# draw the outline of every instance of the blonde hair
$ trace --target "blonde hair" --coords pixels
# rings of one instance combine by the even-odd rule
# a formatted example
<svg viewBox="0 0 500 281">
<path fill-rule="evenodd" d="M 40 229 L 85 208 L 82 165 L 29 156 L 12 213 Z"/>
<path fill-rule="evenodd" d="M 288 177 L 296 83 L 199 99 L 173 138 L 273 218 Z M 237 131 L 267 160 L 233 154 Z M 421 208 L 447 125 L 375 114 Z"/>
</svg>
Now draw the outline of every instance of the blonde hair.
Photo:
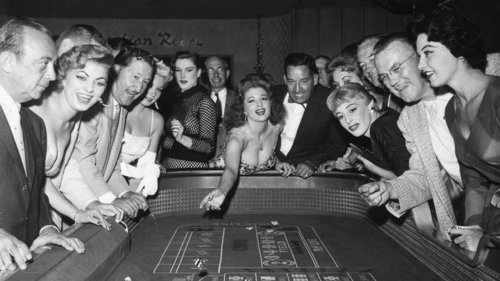
<svg viewBox="0 0 500 281">
<path fill-rule="evenodd" d="M 357 98 L 360 99 L 365 100 L 367 105 L 371 102 L 375 100 L 373 96 L 361 85 L 357 83 L 349 83 L 337 88 L 331 93 L 327 99 L 327 108 L 334 113 L 339 106 L 352 100 Z"/>
</svg>

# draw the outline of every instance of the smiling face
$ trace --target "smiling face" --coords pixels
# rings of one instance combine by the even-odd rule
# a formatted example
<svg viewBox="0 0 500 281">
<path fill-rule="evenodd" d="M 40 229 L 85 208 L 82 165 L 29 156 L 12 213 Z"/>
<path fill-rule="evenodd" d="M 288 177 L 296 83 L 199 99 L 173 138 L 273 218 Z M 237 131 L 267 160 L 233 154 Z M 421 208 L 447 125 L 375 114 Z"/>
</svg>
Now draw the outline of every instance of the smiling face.
<svg viewBox="0 0 500 281">
<path fill-rule="evenodd" d="M 152 67 L 148 63 L 143 60 L 138 60 L 133 58 L 128 66 L 122 66 L 116 65 L 114 66 L 118 76 L 113 84 L 112 94 L 115 100 L 122 106 L 128 106 L 144 92 L 151 80 L 153 71 Z"/>
<path fill-rule="evenodd" d="M 295 102 L 300 104 L 307 102 L 311 95 L 314 89 L 314 87 L 318 82 L 318 75 L 311 72 L 307 66 L 289 66 L 286 70 L 286 74 L 284 78 L 287 86 L 288 92 L 290 96 Z"/>
<path fill-rule="evenodd" d="M 225 87 L 226 81 L 230 74 L 230 72 L 227 68 L 224 63 L 220 58 L 216 57 L 210 57 L 205 63 L 209 79 L 211 85 L 212 91 L 217 92 L 221 91 Z"/>
<path fill-rule="evenodd" d="M 266 121 L 270 118 L 271 110 L 271 102 L 267 92 L 263 88 L 260 87 L 256 88 L 251 88 L 244 93 L 244 110 L 249 120 L 260 121 Z"/>
<path fill-rule="evenodd" d="M 162 76 L 158 75 L 155 75 L 153 81 L 148 89 L 147 93 L 141 101 L 141 104 L 145 106 L 146 107 L 148 107 L 155 103 L 160 97 L 162 93 L 163 89 L 164 86 L 167 80 L 167 77 Z"/>
<path fill-rule="evenodd" d="M 56 57 L 56 50 L 55 45 L 51 37 L 44 33 L 31 28 L 25 27 L 23 36 L 24 44 L 23 49 L 24 55 L 19 59 L 11 52 L 11 75 L 15 91 L 10 93 L 15 101 L 22 103 L 34 99 L 38 99 L 51 81 L 55 80 L 56 76 L 54 70 L 54 61 Z"/>
<path fill-rule="evenodd" d="M 183 92 L 197 85 L 197 80 L 201 73 L 201 69 L 198 69 L 195 64 L 191 59 L 178 59 L 175 63 L 175 67 L 174 71 L 177 82 L 182 92 Z"/>
<path fill-rule="evenodd" d="M 371 109 L 372 109 L 374 105 L 372 101 L 367 104 L 367 100 L 357 97 L 346 102 L 342 104 L 337 107 L 334 113 L 339 120 L 341 124 L 348 132 L 357 137 L 364 135 L 369 135 L 369 129 L 371 124 L 374 120 Z"/>
<path fill-rule="evenodd" d="M 83 69 L 71 69 L 63 80 L 62 82 L 63 88 L 63 96 L 71 107 L 76 111 L 82 112 L 87 110 L 99 100 L 105 90 L 108 78 L 108 67 L 102 64 L 99 64 L 93 61 L 87 61 Z"/>
<path fill-rule="evenodd" d="M 378 41 L 378 39 L 368 39 L 359 46 L 357 54 L 360 66 L 362 69 L 365 76 L 374 86 L 379 87 L 381 86 L 378 78 L 378 74 L 376 69 L 374 65 L 374 60 L 373 49 L 375 45 Z"/>
<path fill-rule="evenodd" d="M 388 76 L 384 83 L 387 88 L 395 95 L 400 98 L 409 103 L 418 101 L 422 99 L 428 99 L 434 97 L 434 93 L 429 84 L 423 76 L 418 68 L 418 58 L 414 55 L 415 49 L 410 45 L 400 41 L 394 41 L 388 45 L 385 49 L 378 53 L 375 57 L 375 65 L 380 76 Z M 395 73 L 397 68 L 399 65 L 399 73 Z"/>
<path fill-rule="evenodd" d="M 459 59 L 452 55 L 449 49 L 441 43 L 432 41 L 428 41 L 428 36 L 425 34 L 420 34 L 417 38 L 417 51 L 420 57 L 418 67 L 423 73 L 430 83 L 432 87 L 439 87 L 444 85 L 448 85 L 456 73 L 459 67 Z"/>
<path fill-rule="evenodd" d="M 349 72 L 340 70 L 341 69 L 337 69 L 333 71 L 332 75 L 334 83 L 333 83 L 335 87 L 343 86 L 344 85 L 348 83 L 357 83 L 361 85 L 363 85 L 363 83 L 359 77 L 353 72 Z"/>
</svg>

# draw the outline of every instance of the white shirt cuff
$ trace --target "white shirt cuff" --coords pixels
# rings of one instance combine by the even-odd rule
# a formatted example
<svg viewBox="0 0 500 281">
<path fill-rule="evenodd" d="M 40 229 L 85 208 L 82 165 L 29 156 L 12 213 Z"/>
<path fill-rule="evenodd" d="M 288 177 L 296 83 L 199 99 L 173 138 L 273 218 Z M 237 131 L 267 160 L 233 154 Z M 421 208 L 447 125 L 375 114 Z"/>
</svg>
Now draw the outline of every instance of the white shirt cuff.
<svg viewBox="0 0 500 281">
<path fill-rule="evenodd" d="M 122 196 L 126 193 L 131 191 L 124 191 L 122 192 L 118 195 L 118 198 L 122 198 Z"/>
<path fill-rule="evenodd" d="M 110 204 L 112 202 L 117 198 L 112 192 L 109 192 L 99 197 L 99 201 L 102 203 L 106 204 Z"/>
<path fill-rule="evenodd" d="M 48 228 L 52 228 L 56 229 L 56 230 L 59 234 L 60 232 L 59 228 L 54 225 L 47 225 L 43 227 L 42 227 L 39 232 L 40 235 L 42 233 L 44 229 Z"/>
<path fill-rule="evenodd" d="M 407 212 L 405 211 L 400 211 L 400 206 L 398 202 L 393 201 L 389 201 L 385 206 L 386 208 L 389 212 L 390 213 L 397 218 L 399 218 L 405 214 Z"/>
</svg>

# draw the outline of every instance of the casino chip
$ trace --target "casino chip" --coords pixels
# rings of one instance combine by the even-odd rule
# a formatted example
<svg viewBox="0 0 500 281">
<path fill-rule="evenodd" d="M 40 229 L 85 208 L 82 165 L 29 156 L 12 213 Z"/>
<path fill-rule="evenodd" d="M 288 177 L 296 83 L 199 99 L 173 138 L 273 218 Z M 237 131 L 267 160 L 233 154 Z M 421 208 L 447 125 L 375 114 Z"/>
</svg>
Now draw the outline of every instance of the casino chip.
<svg viewBox="0 0 500 281">
<path fill-rule="evenodd" d="M 203 259 L 199 258 L 197 259 L 196 259 L 194 264 L 201 270 L 204 266 L 204 262 Z"/>
</svg>

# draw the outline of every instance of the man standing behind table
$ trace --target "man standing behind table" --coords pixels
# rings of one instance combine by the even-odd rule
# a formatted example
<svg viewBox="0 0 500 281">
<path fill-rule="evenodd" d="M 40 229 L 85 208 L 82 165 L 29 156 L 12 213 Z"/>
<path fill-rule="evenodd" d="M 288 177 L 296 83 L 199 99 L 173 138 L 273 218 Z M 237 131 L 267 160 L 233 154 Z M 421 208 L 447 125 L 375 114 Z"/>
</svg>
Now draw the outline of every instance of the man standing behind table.
<svg viewBox="0 0 500 281">
<path fill-rule="evenodd" d="M 211 87 L 211 97 L 218 109 L 219 113 L 218 118 L 218 130 L 216 138 L 216 147 L 214 156 L 218 156 L 225 148 L 225 143 L 227 135 L 227 128 L 225 127 L 223 122 L 225 114 L 234 102 L 236 92 L 227 88 L 226 86 L 226 82 L 230 74 L 228 63 L 223 59 L 217 56 L 212 56 L 206 59 L 205 64 Z"/>
<path fill-rule="evenodd" d="M 48 30 L 44 26 L 29 18 L 17 18 L 9 21 L 0 28 L 0 177 L 0 271 L 13 270 L 18 266 L 22 270 L 26 269 L 26 260 L 32 260 L 31 250 L 49 244 L 61 245 L 68 250 L 83 253 L 84 249 L 83 243 L 75 238 L 68 238 L 61 234 L 51 221 L 49 202 L 43 191 L 44 175 L 44 162 L 46 150 L 46 135 L 45 126 L 42 119 L 28 109 L 21 107 L 21 103 L 40 98 L 41 94 L 56 77 L 53 66 L 56 55 L 55 45 Z"/>
<path fill-rule="evenodd" d="M 460 198 L 463 189 L 458 162 L 455 155 L 454 142 L 443 117 L 446 105 L 453 94 L 449 93 L 437 94 L 438 90 L 432 88 L 427 80 L 423 78 L 418 67 L 418 57 L 411 41 L 406 33 L 396 33 L 382 37 L 375 47 L 375 64 L 381 80 L 391 92 L 409 104 L 403 110 L 398 121 L 398 125 L 406 140 L 407 149 L 412 154 L 409 163 L 410 169 L 401 176 L 393 180 L 370 183 L 359 187 L 359 191 L 364 199 L 372 206 L 379 206 L 385 204 L 390 212 L 399 217 L 406 211 L 422 204 L 432 198 L 435 209 L 441 235 L 449 241 L 448 229 L 457 223 L 452 204 L 452 200 Z"/>
<path fill-rule="evenodd" d="M 301 53 L 292 53 L 285 58 L 284 69 L 284 80 L 286 85 L 275 86 L 272 90 L 277 100 L 282 102 L 287 112 L 284 129 L 281 134 L 276 149 L 279 162 L 275 168 L 286 176 L 293 174 L 305 179 L 313 175 L 320 164 L 329 159 L 336 159 L 344 154 L 347 148 L 345 132 L 339 123 L 327 108 L 326 101 L 331 91 L 330 89 L 318 84 L 318 75 L 314 58 L 309 55 Z"/>
</svg>

